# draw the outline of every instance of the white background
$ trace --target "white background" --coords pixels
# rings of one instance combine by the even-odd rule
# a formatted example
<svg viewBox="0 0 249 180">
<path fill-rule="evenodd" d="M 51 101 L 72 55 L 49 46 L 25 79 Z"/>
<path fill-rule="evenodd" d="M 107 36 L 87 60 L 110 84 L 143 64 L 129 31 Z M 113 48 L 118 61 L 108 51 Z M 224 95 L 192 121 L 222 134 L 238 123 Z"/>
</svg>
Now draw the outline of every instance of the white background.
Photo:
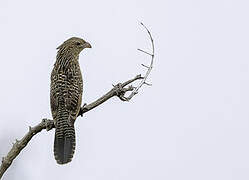
<svg viewBox="0 0 249 180">
<path fill-rule="evenodd" d="M 90 103 L 111 89 L 112 85 L 126 80 L 146 71 L 140 64 L 149 64 L 150 58 L 135 49 L 139 47 L 149 51 L 150 43 L 146 33 L 138 21 L 143 21 L 151 31 L 154 37 L 156 49 L 155 65 L 149 80 L 153 83 L 153 87 L 144 87 L 130 103 L 121 102 L 118 98 L 114 98 L 76 120 L 76 151 L 72 163 L 62 166 L 56 164 L 53 155 L 54 130 L 48 132 L 44 131 L 35 136 L 15 160 L 4 176 L 3 180 L 42 180 L 46 179 L 127 180 L 249 180 L 249 174 L 249 19 L 249 1 L 245 0 L 129 0 L 122 1 L 112 0 L 99 1 L 95 0 L 84 1 L 80 0 L 43 0 L 39 1 L 29 0 L 0 0 L 0 60 L 1 64 L 0 77 L 1 88 L 0 93 L 0 156 L 5 156 L 16 138 L 20 139 L 27 131 L 28 127 L 38 124 L 42 118 L 51 118 L 49 99 L 50 74 L 55 60 L 57 46 L 70 37 L 77 36 L 89 41 L 93 48 L 84 50 L 79 58 L 84 78 L 84 93 L 83 102 Z"/>
</svg>

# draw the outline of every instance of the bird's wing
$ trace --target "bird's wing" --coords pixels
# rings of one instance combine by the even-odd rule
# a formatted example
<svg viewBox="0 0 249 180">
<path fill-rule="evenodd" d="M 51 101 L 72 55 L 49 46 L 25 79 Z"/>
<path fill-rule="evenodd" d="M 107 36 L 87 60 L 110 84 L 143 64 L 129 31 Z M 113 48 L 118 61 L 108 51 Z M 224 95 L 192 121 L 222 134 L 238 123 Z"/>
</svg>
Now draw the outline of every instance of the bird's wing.
<svg viewBox="0 0 249 180">
<path fill-rule="evenodd" d="M 66 108 L 69 112 L 69 120 L 72 124 L 75 121 L 80 110 L 81 105 L 82 101 L 82 97 L 83 85 L 81 73 L 80 71 L 76 71 L 74 75 L 70 77 L 69 75 L 69 79 L 67 87 L 68 92 L 66 94 Z"/>
<path fill-rule="evenodd" d="M 82 77 L 80 69 L 80 67 L 76 64 L 73 68 L 69 69 L 66 73 L 64 72 L 59 72 L 55 68 L 52 72 L 51 77 L 51 84 L 50 99 L 52 115 L 53 115 L 53 119 L 56 120 L 57 113 L 58 113 L 59 106 L 64 107 L 63 109 L 67 111 L 69 124 L 73 124 L 80 110 L 82 99 L 83 84 Z"/>
<path fill-rule="evenodd" d="M 51 74 L 51 78 L 50 93 L 50 103 L 52 115 L 54 120 L 56 119 L 56 117 L 58 109 L 58 103 L 59 93 L 59 89 L 57 85 L 58 79 L 59 81 L 59 76 L 56 74 L 54 68 Z"/>
</svg>

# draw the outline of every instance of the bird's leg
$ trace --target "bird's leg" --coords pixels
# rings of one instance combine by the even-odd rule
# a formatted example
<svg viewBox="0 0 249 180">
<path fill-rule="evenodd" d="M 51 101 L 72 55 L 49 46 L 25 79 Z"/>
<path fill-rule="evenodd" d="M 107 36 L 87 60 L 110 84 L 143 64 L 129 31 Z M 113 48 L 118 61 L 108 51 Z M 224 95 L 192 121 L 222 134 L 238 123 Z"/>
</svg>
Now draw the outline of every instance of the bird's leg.
<svg viewBox="0 0 249 180">
<path fill-rule="evenodd" d="M 84 103 L 82 107 L 81 107 L 79 112 L 78 115 L 79 116 L 81 116 L 82 118 L 83 114 L 83 110 L 87 105 L 87 103 Z"/>
</svg>

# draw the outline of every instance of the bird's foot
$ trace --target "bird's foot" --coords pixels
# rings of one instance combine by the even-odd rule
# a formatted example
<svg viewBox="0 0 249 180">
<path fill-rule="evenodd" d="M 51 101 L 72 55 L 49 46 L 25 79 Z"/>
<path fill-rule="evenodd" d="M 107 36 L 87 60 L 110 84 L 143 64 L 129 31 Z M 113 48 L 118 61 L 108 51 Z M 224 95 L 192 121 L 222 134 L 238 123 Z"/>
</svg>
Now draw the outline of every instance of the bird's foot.
<svg viewBox="0 0 249 180">
<path fill-rule="evenodd" d="M 52 120 L 47 119 L 43 119 L 42 122 L 43 123 L 44 123 L 47 131 L 48 131 L 54 128 L 55 126 L 54 121 Z"/>
<path fill-rule="evenodd" d="M 84 109 L 87 105 L 87 103 L 84 103 L 82 107 L 81 107 L 79 112 L 78 115 L 79 116 L 81 116 L 82 118 L 84 111 Z"/>
</svg>

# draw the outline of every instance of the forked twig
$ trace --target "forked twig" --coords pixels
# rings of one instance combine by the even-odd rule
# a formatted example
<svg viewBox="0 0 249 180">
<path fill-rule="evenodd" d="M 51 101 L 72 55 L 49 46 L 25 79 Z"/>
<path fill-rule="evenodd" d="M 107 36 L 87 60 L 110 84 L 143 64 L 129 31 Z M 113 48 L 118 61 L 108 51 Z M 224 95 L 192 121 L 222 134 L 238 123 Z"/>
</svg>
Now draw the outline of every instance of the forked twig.
<svg viewBox="0 0 249 180">
<path fill-rule="evenodd" d="M 153 63 L 155 54 L 154 55 L 155 51 L 154 42 L 151 34 L 147 27 L 141 22 L 141 24 L 146 30 L 149 35 L 151 43 L 152 49 L 152 53 L 150 53 L 141 49 L 137 49 L 140 51 L 152 57 L 151 58 L 150 66 L 145 66 L 147 65 L 142 64 L 143 67 L 147 68 L 147 71 L 144 77 L 141 81 L 137 87 L 135 87 L 131 94 L 127 97 L 125 97 L 126 101 L 129 101 L 133 96 L 137 94 L 139 90 L 144 84 L 147 85 L 151 86 L 152 84 L 147 83 L 146 81 L 153 67 Z"/>
</svg>

